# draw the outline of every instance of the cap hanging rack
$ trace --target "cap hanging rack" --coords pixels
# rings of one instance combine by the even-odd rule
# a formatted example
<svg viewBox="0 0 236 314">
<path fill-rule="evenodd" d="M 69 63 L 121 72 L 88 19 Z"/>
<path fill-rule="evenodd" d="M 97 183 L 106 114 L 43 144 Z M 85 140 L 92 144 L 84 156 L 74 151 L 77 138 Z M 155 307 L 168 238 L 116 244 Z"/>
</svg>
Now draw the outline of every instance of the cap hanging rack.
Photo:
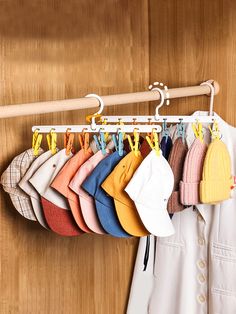
<svg viewBox="0 0 236 314">
<path fill-rule="evenodd" d="M 132 124 L 128 125 L 116 125 L 96 124 L 96 118 L 100 118 L 104 107 L 104 103 L 101 97 L 95 94 L 91 94 L 84 96 L 87 98 L 96 98 L 99 103 L 99 110 L 95 113 L 86 117 L 86 120 L 91 123 L 87 125 L 69 125 L 39 126 L 33 126 L 32 129 L 33 132 L 37 131 L 41 133 L 48 133 L 52 130 L 57 133 L 65 133 L 69 130 L 72 133 L 79 133 L 84 132 L 92 133 L 103 132 L 114 133 L 118 132 L 123 133 L 131 133 L 135 130 L 142 133 L 149 132 L 154 129 L 158 132 L 161 132 L 162 128 L 158 125 L 136 125 Z"/>
<path fill-rule="evenodd" d="M 210 94 L 210 101 L 209 116 L 192 116 L 180 115 L 176 116 L 172 115 L 168 116 L 162 116 L 159 114 L 159 110 L 164 104 L 165 100 L 167 100 L 166 104 L 169 105 L 169 99 L 175 97 L 171 97 L 170 94 L 171 88 L 170 90 L 162 83 L 155 82 L 155 83 L 149 86 L 150 90 L 159 94 L 159 98 L 161 99 L 160 104 L 158 104 L 155 111 L 155 115 L 149 116 L 151 115 L 133 116 L 104 116 L 101 118 L 109 123 L 114 123 L 118 121 L 121 121 L 125 123 L 147 123 L 152 124 L 164 122 L 165 123 L 179 123 L 180 121 L 183 123 L 193 123 L 197 121 L 204 123 L 212 123 L 216 118 L 213 113 L 214 97 L 219 91 L 219 84 L 212 80 L 210 80 L 200 84 L 200 87 L 208 87 Z M 157 87 L 158 85 L 163 86 L 164 91 Z"/>
<path fill-rule="evenodd" d="M 33 126 L 32 129 L 33 132 L 37 131 L 41 133 L 48 133 L 52 130 L 58 133 L 64 133 L 68 131 L 75 133 L 79 133 L 85 131 L 91 133 L 99 132 L 114 133 L 114 132 L 131 133 L 135 130 L 141 133 L 149 132 L 155 129 L 156 132 L 161 132 L 162 128 L 158 123 L 162 122 L 166 123 L 171 122 L 192 123 L 197 121 L 211 123 L 216 120 L 213 114 L 213 106 L 215 91 L 212 82 L 204 82 L 199 86 L 208 86 L 210 90 L 210 105 L 209 116 L 198 117 L 194 116 L 159 116 L 159 110 L 165 103 L 169 106 L 169 99 L 165 98 L 170 96 L 167 86 L 162 83 L 156 82 L 152 85 L 149 86 L 152 92 L 157 93 L 160 97 L 160 101 L 156 108 L 154 116 L 112 116 L 102 117 L 102 112 L 105 106 L 103 98 L 95 94 L 86 95 L 85 98 L 95 98 L 99 103 L 99 110 L 95 113 L 86 117 L 87 122 L 91 125 L 67 125 L 61 126 L 57 125 L 51 126 Z M 101 119 L 98 121 L 103 123 L 101 124 L 96 124 L 96 119 Z M 114 122 L 117 124 L 109 125 L 106 123 Z M 164 90 L 162 90 L 156 86 L 164 87 Z M 123 123 L 125 122 L 131 123 L 128 125 Z M 149 124 L 139 124 L 143 122 Z"/>
<path fill-rule="evenodd" d="M 97 100 L 93 97 L 82 98 L 39 102 L 37 102 L 24 104 L 8 105 L 1 106 L 0 114 L 0 118 L 8 118 L 13 117 L 48 113 L 66 111 L 97 107 Z M 154 90 L 141 92 L 120 94 L 114 95 L 100 96 L 106 106 L 121 105 L 127 105 L 133 103 L 145 102 L 150 101 L 155 101 L 160 99 L 160 93 Z M 168 90 L 168 98 L 167 95 L 167 91 L 163 90 L 164 97 L 170 99 L 184 97 L 206 95 L 211 92 L 211 88 L 208 84 L 201 85 L 188 87 L 172 88 Z M 208 83 L 213 84 L 214 88 L 214 96 L 219 92 L 219 84 L 215 81 L 208 81 Z"/>
<path fill-rule="evenodd" d="M 45 125 L 37 126 L 33 126 L 32 129 L 33 132 L 37 130 L 40 133 L 48 133 L 52 130 L 56 132 L 57 133 L 64 133 L 68 130 L 72 133 L 81 133 L 84 131 L 90 133 L 97 133 L 102 132 L 115 133 L 119 132 L 124 133 L 133 133 L 134 129 L 141 133 L 145 133 L 150 132 L 154 129 L 159 133 L 162 129 L 160 125 L 138 125 L 140 124 L 135 125 L 129 124 L 131 125 L 101 125 L 101 124 L 93 127 L 92 129 L 90 125 L 65 125 L 67 126 L 59 125 L 55 125 L 49 126 Z"/>
</svg>

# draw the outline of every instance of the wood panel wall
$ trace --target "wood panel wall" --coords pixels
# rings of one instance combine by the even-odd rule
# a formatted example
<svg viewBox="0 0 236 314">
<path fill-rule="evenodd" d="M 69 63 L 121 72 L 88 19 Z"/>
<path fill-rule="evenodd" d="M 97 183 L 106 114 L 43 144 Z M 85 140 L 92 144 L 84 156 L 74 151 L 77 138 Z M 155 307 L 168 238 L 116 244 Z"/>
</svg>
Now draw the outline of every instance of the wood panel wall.
<svg viewBox="0 0 236 314">
<path fill-rule="evenodd" d="M 148 83 L 157 80 L 162 80 L 171 87 L 193 85 L 209 78 L 217 79 L 221 86 L 221 91 L 215 102 L 215 111 L 230 123 L 235 125 L 236 79 L 235 64 L 236 3 L 232 0 L 201 0 L 179 1 L 175 0 L 143 1 L 103 0 L 95 3 L 91 0 L 43 0 L 14 0 L 0 2 L 0 105 L 35 101 L 79 97 L 91 92 L 106 94 L 144 90 Z M 137 239 L 121 240 L 110 237 L 86 235 L 74 238 L 60 237 L 44 230 L 35 223 L 25 220 L 14 209 L 9 198 L 1 189 L 0 194 L 0 252 L 1 256 L 0 279 L 0 313 L 25 314 L 121 314 L 125 313 L 134 260 L 137 247 Z M 31 145 L 31 125 L 36 124 L 67 124 L 84 122 L 86 116 L 91 110 L 78 111 L 0 120 L 0 174 L 14 157 Z M 171 100 L 171 107 L 162 109 L 162 113 L 179 114 L 187 114 L 199 109 L 207 110 L 209 103 L 206 97 Z M 106 109 L 106 113 L 125 114 L 151 114 L 154 108 L 153 104 L 137 104 L 126 107 L 118 106 Z"/>
<path fill-rule="evenodd" d="M 236 2 L 232 0 L 209 0 L 211 1 L 197 0 L 182 1 L 174 0 L 149 0 L 149 24 L 150 52 L 149 56 L 150 64 L 150 81 L 162 80 L 169 86 L 173 87 L 194 85 L 208 79 L 214 79 L 219 82 L 221 89 L 215 100 L 214 110 L 224 119 L 232 125 L 236 125 L 236 114 L 235 110 L 236 96 L 236 55 L 235 51 L 236 45 Z M 209 100 L 205 97 L 194 97 L 190 98 L 171 100 L 171 105 L 162 109 L 160 112 L 172 114 L 190 114 L 196 110 L 209 110 Z"/>
<path fill-rule="evenodd" d="M 73 98 L 80 97 L 92 92 L 102 95 L 142 90 L 149 83 L 148 50 L 148 7 L 146 1 L 119 1 L 109 0 L 96 2 L 91 0 L 47 0 L 43 1 L 33 0 L 14 0 L 12 1 L 0 1 L 0 104 L 11 104 L 43 100 Z M 124 240 L 105 236 L 85 235 L 73 238 L 62 237 L 43 230 L 40 226 L 21 217 L 14 209 L 8 196 L 1 190 L 0 231 L 1 264 L 0 293 L 0 314 L 27 314 L 116 314 L 125 313 L 135 254 L 137 246 L 137 239 Z M 36 124 L 69 124 L 84 123 L 86 114 L 92 113 L 91 110 L 60 113 L 0 120 L 0 174 L 15 156 L 31 146 L 31 125 Z M 124 109 L 117 107 L 106 110 L 110 113 L 119 112 L 133 113 L 138 112 L 148 113 L 146 109 L 141 110 L 141 106 L 130 106 Z"/>
</svg>

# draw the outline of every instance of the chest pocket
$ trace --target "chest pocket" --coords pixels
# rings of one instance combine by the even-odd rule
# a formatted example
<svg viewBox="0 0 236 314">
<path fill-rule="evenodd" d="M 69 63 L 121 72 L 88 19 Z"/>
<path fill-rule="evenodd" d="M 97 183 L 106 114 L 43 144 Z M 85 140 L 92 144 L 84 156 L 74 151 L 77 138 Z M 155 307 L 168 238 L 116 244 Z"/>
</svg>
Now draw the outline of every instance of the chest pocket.
<svg viewBox="0 0 236 314">
<path fill-rule="evenodd" d="M 172 221 L 175 229 L 175 233 L 171 236 L 167 237 L 156 237 L 156 249 L 155 247 L 156 253 L 155 255 L 154 274 L 155 277 L 160 277 L 160 273 L 166 268 L 168 274 L 168 263 L 173 270 L 173 260 L 175 261 L 175 265 L 178 269 L 178 264 L 181 264 L 181 261 L 184 256 L 185 247 L 184 243 L 182 239 L 181 228 L 181 213 L 178 213 L 173 216 Z"/>
<path fill-rule="evenodd" d="M 210 299 L 210 313 L 218 314 L 219 313 L 229 314 L 236 313 L 236 247 L 227 245 L 220 243 L 213 242 L 211 246 L 211 259 L 209 267 L 209 277 Z"/>
</svg>

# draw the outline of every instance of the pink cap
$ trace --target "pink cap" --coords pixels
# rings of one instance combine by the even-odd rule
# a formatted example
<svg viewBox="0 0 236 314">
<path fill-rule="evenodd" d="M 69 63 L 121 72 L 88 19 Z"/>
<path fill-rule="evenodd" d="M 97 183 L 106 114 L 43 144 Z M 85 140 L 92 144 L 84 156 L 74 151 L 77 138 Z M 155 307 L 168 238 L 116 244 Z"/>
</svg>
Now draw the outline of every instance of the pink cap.
<svg viewBox="0 0 236 314">
<path fill-rule="evenodd" d="M 70 183 L 69 186 L 79 197 L 82 214 L 87 225 L 90 229 L 96 233 L 100 234 L 104 234 L 106 233 L 102 227 L 98 218 L 97 215 L 94 199 L 81 187 L 84 181 L 91 173 L 98 163 L 110 154 L 110 150 L 106 149 L 107 154 L 105 155 L 102 154 L 102 151 L 99 151 L 94 155 L 87 160 L 79 169 Z"/>
</svg>

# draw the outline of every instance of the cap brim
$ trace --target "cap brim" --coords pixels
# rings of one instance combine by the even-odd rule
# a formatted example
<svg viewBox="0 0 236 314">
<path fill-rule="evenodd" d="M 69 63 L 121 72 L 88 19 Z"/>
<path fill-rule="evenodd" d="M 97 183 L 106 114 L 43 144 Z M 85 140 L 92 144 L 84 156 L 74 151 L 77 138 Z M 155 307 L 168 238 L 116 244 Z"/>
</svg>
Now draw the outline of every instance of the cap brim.
<svg viewBox="0 0 236 314">
<path fill-rule="evenodd" d="M 119 220 L 115 211 L 116 210 L 107 206 L 106 206 L 95 199 L 96 210 L 100 221 L 104 229 L 111 235 L 117 237 L 130 237 L 130 235 L 125 232 L 125 231 L 120 224 Z"/>
<path fill-rule="evenodd" d="M 36 219 L 31 203 L 30 198 L 28 198 L 20 196 L 20 197 L 15 194 L 9 193 L 12 202 L 15 208 L 24 218 L 34 221 L 36 221 Z"/>
<path fill-rule="evenodd" d="M 50 229 L 46 221 L 43 210 L 42 205 L 40 201 L 40 199 L 37 199 L 33 197 L 30 197 L 33 210 L 38 222 L 46 229 L 50 230 Z"/>
<path fill-rule="evenodd" d="M 82 214 L 79 202 L 79 200 L 78 198 L 73 200 L 69 199 L 68 198 L 69 205 L 71 209 L 71 211 L 75 221 L 81 230 L 82 230 L 87 233 L 91 233 L 92 232 L 88 227 L 85 222 Z"/>
<path fill-rule="evenodd" d="M 152 234 L 156 236 L 163 237 L 172 236 L 175 232 L 174 228 L 166 208 L 166 205 L 161 209 L 160 210 L 160 205 L 161 204 L 157 205 L 159 208 L 153 208 L 151 209 L 144 205 L 139 203 L 135 202 L 136 207 L 143 223 L 147 230 Z"/>
<path fill-rule="evenodd" d="M 98 218 L 97 213 L 95 208 L 95 204 L 93 200 L 92 201 L 81 196 L 79 196 L 80 205 L 82 214 L 85 222 L 88 227 L 94 232 L 98 234 L 104 234 L 106 233 L 104 229 L 102 227 Z"/>
<path fill-rule="evenodd" d="M 75 222 L 72 214 L 70 210 L 66 210 L 57 206 L 49 201 L 41 197 L 42 204 L 45 217 L 47 222 L 49 226 L 54 232 L 63 236 L 75 236 L 79 235 L 83 233 L 78 227 Z"/>
<path fill-rule="evenodd" d="M 136 236 L 140 237 L 145 236 L 149 234 L 149 232 L 145 227 L 142 222 L 136 209 L 137 208 L 132 208 L 119 201 L 115 199 L 114 200 L 115 206 L 119 221 L 125 231 L 134 236 Z"/>
</svg>

